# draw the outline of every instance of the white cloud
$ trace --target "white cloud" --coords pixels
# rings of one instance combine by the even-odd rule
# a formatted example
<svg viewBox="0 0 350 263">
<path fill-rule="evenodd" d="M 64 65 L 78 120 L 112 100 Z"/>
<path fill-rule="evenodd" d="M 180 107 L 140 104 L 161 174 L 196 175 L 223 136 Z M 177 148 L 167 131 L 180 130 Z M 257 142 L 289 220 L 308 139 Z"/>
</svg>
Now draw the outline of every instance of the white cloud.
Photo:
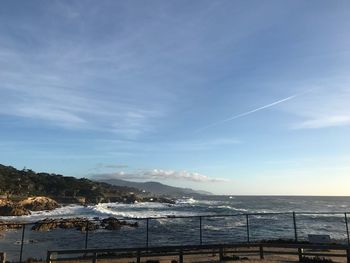
<svg viewBox="0 0 350 263">
<path fill-rule="evenodd" d="M 154 169 L 149 171 L 145 171 L 143 174 L 144 177 L 152 179 L 161 179 L 159 180 L 168 179 L 177 179 L 190 181 L 199 182 L 217 182 L 226 181 L 225 179 L 219 178 L 211 178 L 205 175 L 195 172 L 182 171 L 166 170 L 158 169 Z"/>
<path fill-rule="evenodd" d="M 143 170 L 138 172 L 132 173 L 128 172 L 120 171 L 113 173 L 109 173 L 92 175 L 95 177 L 102 178 L 116 178 L 128 180 L 177 180 L 197 182 L 227 182 L 228 179 L 221 178 L 216 178 L 203 175 L 197 172 L 181 171 L 170 170 L 156 169 L 151 170 Z"/>
</svg>

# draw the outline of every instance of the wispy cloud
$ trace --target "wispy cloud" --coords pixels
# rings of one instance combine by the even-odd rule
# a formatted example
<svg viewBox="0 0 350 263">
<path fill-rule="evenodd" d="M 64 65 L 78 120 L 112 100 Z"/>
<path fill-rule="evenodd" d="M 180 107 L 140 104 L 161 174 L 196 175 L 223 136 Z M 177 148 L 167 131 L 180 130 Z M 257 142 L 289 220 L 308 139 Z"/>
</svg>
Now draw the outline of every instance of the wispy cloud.
<svg viewBox="0 0 350 263">
<path fill-rule="evenodd" d="M 343 85 L 349 81 L 343 79 L 343 83 L 339 86 L 336 81 L 330 84 L 325 83 L 323 88 L 317 89 L 317 92 L 310 93 L 309 96 L 306 96 L 288 105 L 285 105 L 281 108 L 296 116 L 300 119 L 289 125 L 291 129 L 317 129 L 350 125 L 350 109 L 349 105 L 350 97 L 350 89 Z"/>
<path fill-rule="evenodd" d="M 92 171 L 96 171 L 106 169 L 124 169 L 128 168 L 128 165 L 122 164 L 112 164 L 102 163 L 98 163 L 92 168 L 88 170 Z"/>
<path fill-rule="evenodd" d="M 66 128 L 92 129 L 112 132 L 121 137 L 133 138 L 157 130 L 169 112 L 174 113 L 172 121 L 176 123 L 176 109 L 185 97 L 189 98 L 201 90 L 199 83 L 207 78 L 206 72 L 217 69 L 214 60 L 230 52 L 233 46 L 237 46 L 248 37 L 277 22 L 276 18 L 290 9 L 284 8 L 275 14 L 261 5 L 255 6 L 247 5 L 232 17 L 228 10 L 236 10 L 234 3 L 227 2 L 217 3 L 207 2 L 200 5 L 194 2 L 185 7 L 172 3 L 153 4 L 135 3 L 126 4 L 108 1 L 92 10 L 79 3 L 63 2 L 43 4 L 28 11 L 28 16 L 20 16 L 16 13 L 8 18 L 8 27 L 1 28 L 0 66 L 1 94 L 5 99 L 0 110 L 0 114 L 35 120 L 43 126 L 53 125 Z M 30 12 L 40 7 L 42 11 L 40 15 Z M 250 28 L 249 32 L 242 29 L 242 23 Z M 236 66 L 240 67 L 240 61 L 235 59 Z M 179 8 L 185 8 L 187 12 L 179 12 Z M 99 13 L 106 13 L 101 21 Z M 236 34 L 227 34 L 228 30 L 233 30 Z M 185 26 L 179 27 L 180 20 Z"/>
<path fill-rule="evenodd" d="M 350 125 L 350 115 L 335 115 L 331 116 L 326 116 L 313 119 L 300 122 L 290 126 L 294 129 L 315 129 L 331 127 L 335 127 L 339 126 Z"/>
<path fill-rule="evenodd" d="M 182 171 L 169 170 L 157 169 L 151 170 L 144 170 L 134 173 L 121 171 L 113 173 L 107 173 L 91 175 L 96 178 L 107 178 L 112 179 L 114 178 L 130 180 L 176 180 L 188 181 L 197 182 L 226 182 L 230 180 L 222 178 L 215 178 L 206 176 L 196 172 Z"/>
</svg>

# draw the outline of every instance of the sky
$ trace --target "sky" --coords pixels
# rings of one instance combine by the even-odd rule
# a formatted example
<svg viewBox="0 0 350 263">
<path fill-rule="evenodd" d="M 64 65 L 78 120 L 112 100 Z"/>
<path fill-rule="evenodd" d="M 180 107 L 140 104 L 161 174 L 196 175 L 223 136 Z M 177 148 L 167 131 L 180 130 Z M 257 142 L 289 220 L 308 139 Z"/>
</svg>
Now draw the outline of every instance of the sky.
<svg viewBox="0 0 350 263">
<path fill-rule="evenodd" d="M 4 0 L 0 6 L 0 163 L 21 169 L 25 167 L 33 170 L 96 179 L 105 177 L 141 181 L 158 181 L 171 185 L 205 190 L 218 194 L 245 195 L 350 195 L 350 18 L 350 2 L 314 0 L 198 1 L 108 1 L 32 1 Z"/>
</svg>

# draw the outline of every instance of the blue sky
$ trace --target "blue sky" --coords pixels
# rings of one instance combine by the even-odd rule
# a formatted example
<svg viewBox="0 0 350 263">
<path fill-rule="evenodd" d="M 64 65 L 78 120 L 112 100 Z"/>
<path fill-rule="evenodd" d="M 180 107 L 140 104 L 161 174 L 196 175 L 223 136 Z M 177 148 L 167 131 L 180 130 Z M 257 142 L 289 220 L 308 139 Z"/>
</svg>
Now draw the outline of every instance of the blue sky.
<svg viewBox="0 0 350 263">
<path fill-rule="evenodd" d="M 350 3 L 346 1 L 83 1 L 12 1 L 2 1 L 0 12 L 0 163 L 17 167 L 83 177 L 98 178 L 105 176 L 134 180 L 156 180 L 173 185 L 204 189 L 219 194 L 272 194 L 349 195 L 350 171 Z"/>
</svg>

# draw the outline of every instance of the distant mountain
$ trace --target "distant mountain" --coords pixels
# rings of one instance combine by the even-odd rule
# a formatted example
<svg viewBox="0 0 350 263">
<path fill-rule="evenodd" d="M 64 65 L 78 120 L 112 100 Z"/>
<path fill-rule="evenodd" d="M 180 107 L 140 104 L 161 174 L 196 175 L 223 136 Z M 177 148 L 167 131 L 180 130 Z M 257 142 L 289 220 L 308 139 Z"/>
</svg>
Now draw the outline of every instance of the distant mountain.
<svg viewBox="0 0 350 263">
<path fill-rule="evenodd" d="M 212 195 L 212 193 L 205 191 L 199 190 L 195 190 L 188 188 L 186 188 L 174 187 L 157 182 L 134 182 L 118 179 L 102 179 L 101 182 L 104 182 L 112 185 L 128 187 L 135 188 L 139 189 L 140 191 L 144 191 L 159 195 L 162 195 L 174 197 L 191 196 L 208 195 Z"/>
</svg>

